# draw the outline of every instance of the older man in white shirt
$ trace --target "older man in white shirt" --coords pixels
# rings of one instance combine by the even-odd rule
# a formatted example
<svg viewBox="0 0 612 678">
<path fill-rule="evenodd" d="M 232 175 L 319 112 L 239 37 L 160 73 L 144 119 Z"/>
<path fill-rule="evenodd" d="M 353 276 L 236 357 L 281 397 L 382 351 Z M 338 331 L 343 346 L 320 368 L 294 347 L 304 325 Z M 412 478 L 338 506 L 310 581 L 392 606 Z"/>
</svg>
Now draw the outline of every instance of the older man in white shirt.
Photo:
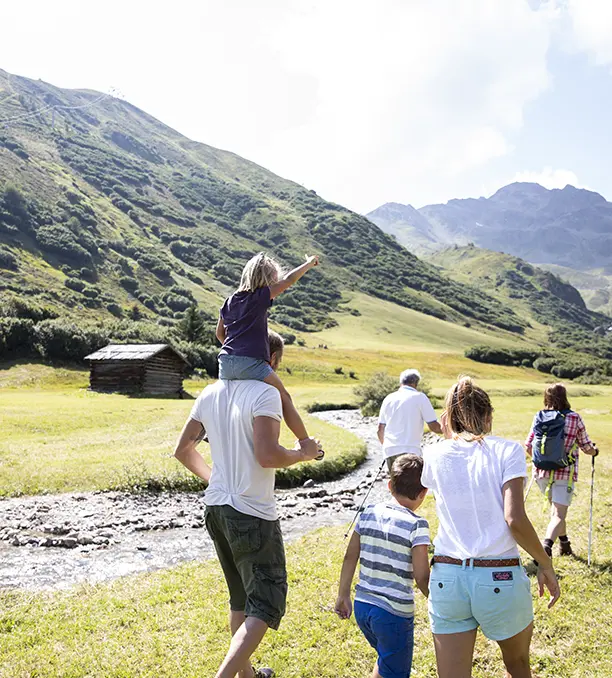
<svg viewBox="0 0 612 678">
<path fill-rule="evenodd" d="M 400 388 L 386 397 L 380 411 L 378 431 L 378 437 L 383 447 L 383 455 L 390 471 L 395 459 L 402 454 L 416 454 L 422 457 L 421 442 L 425 422 L 431 432 L 442 434 L 442 430 L 430 401 L 425 394 L 417 390 L 421 375 L 416 369 L 406 369 L 400 376 Z"/>
</svg>

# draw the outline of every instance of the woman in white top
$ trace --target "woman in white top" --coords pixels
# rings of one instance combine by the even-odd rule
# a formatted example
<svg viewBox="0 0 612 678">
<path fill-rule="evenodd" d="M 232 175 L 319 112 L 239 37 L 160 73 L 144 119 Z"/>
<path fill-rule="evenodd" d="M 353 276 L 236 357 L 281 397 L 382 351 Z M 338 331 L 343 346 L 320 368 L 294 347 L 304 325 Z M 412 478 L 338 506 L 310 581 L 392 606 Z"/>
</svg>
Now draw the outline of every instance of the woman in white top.
<svg viewBox="0 0 612 678">
<path fill-rule="evenodd" d="M 547 588 L 551 595 L 549 609 L 559 597 L 560 590 L 550 557 L 546 554 L 525 511 L 523 498 L 524 482 L 527 475 L 525 455 L 520 444 L 490 435 L 493 409 L 486 392 L 473 384 L 469 377 L 464 377 L 448 391 L 442 423 L 447 440 L 425 449 L 422 483 L 434 492 L 439 523 L 430 587 L 429 611 L 440 678 L 470 678 L 476 634 L 479 625 L 487 637 L 499 642 L 508 678 L 531 678 L 529 651 L 533 628 L 533 607 L 530 582 L 519 560 L 519 545 L 539 562 L 537 577 L 540 597 Z"/>
</svg>

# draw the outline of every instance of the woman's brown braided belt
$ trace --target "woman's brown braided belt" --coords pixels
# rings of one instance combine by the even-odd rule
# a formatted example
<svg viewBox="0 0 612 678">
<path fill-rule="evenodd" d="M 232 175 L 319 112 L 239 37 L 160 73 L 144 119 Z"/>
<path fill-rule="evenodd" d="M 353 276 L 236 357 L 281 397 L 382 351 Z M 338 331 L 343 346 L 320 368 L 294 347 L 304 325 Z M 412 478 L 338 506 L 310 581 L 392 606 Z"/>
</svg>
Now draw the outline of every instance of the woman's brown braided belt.
<svg viewBox="0 0 612 678">
<path fill-rule="evenodd" d="M 520 565 L 520 561 L 518 558 L 510 559 L 467 559 L 463 561 L 459 559 L 441 555 L 433 555 L 432 563 L 448 564 L 462 566 L 465 561 L 466 566 L 498 568 L 511 567 L 515 567 Z"/>
</svg>

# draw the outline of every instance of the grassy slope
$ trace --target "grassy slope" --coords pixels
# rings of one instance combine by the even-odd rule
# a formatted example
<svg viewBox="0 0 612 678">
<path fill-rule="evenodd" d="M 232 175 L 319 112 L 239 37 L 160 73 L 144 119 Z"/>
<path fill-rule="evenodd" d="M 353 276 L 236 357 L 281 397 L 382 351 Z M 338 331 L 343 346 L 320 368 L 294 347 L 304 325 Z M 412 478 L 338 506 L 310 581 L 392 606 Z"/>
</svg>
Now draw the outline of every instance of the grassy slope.
<svg viewBox="0 0 612 678">
<path fill-rule="evenodd" d="M 30 117 L 0 134 L 0 175 L 10 178 L 27 197 L 38 202 L 40 215 L 27 224 L 3 226 L 0 203 L 0 239 L 19 260 L 17 271 L 1 271 L 0 286 L 9 297 L 27 290 L 30 297 L 64 312 L 78 312 L 80 317 L 113 319 L 108 306 L 116 303 L 125 309 L 136 302 L 144 315 L 174 315 L 163 296 L 174 281 L 189 288 L 204 308 L 212 312 L 235 280 L 246 258 L 260 249 L 274 250 L 287 263 L 295 263 L 310 249 L 323 254 L 325 266 L 304 283 L 308 300 L 295 293 L 291 305 L 283 297 L 276 306 L 280 323 L 299 329 L 314 319 L 313 327 L 324 325 L 340 289 L 358 289 L 461 322 L 475 315 L 485 324 L 517 325 L 514 313 L 486 295 L 443 278 L 435 268 L 421 262 L 363 217 L 320 199 L 316 194 L 235 155 L 191 141 L 126 102 L 110 98 L 77 111 L 56 110 L 53 127 L 50 114 Z M 45 83 L 0 73 L 0 114 L 9 117 L 21 116 L 45 103 L 87 107 L 97 96 L 91 92 L 59 89 Z M 84 265 L 93 270 L 93 281 L 83 292 L 67 289 L 63 284 Z M 47 247 L 49 239 L 58 243 L 63 238 L 81 250 L 79 262 Z M 126 275 L 138 281 L 138 290 L 130 294 L 120 281 Z M 171 276 L 156 275 L 151 262 L 171 270 Z M 192 286 L 185 281 L 196 276 L 203 281 Z M 55 235 L 39 237 L 50 225 Z"/>
<path fill-rule="evenodd" d="M 599 309 L 599 313 L 587 310 L 578 292 L 572 285 L 554 277 L 551 272 L 534 266 L 514 256 L 468 245 L 464 247 L 452 247 L 430 255 L 427 259 L 442 268 L 449 276 L 458 281 L 473 285 L 512 306 L 521 317 L 532 325 L 525 335 L 535 340 L 545 343 L 550 327 L 562 331 L 566 328 L 575 331 L 589 333 L 593 328 L 608 324 L 611 320 L 600 313 L 606 308 Z"/>
<path fill-rule="evenodd" d="M 74 588 L 67 592 L 35 595 L 15 592 L 0 593 L 0 677 L 5 678 L 88 678 L 192 678 L 211 675 L 223 656 L 229 638 L 223 594 L 210 596 L 225 589 L 217 561 L 185 565 L 169 571 L 127 578 L 110 584 Z M 558 559 L 557 566 L 562 585 L 562 598 L 557 607 L 547 613 L 543 601 L 536 601 L 536 623 L 532 660 L 537 678 L 608 678 L 612 673 L 612 660 L 608 651 L 612 643 L 612 628 L 603 612 L 612 606 L 612 532 L 608 515 L 612 482 L 610 396 L 576 399 L 574 405 L 585 417 L 592 436 L 603 444 L 598 466 L 595 514 L 594 564 L 590 571 L 582 559 L 586 556 L 588 513 L 588 469 L 583 469 L 580 490 L 570 514 L 570 534 L 579 559 Z M 288 548 L 290 584 L 288 613 L 278 633 L 270 633 L 255 656 L 258 664 L 272 665 L 280 676 L 307 678 L 363 678 L 370 670 L 376 657 L 353 622 L 340 622 L 332 612 L 343 551 L 342 528 L 318 530 Z M 496 399 L 496 431 L 512 437 L 523 436 L 525 426 L 540 400 L 533 398 Z M 436 674 L 433 648 L 426 618 L 426 602 L 417 594 L 416 646 L 413 675 L 417 678 L 434 678 Z M 488 678 L 503 673 L 497 647 L 478 636 L 474 678 Z M 537 492 L 532 491 L 527 509 L 541 534 L 547 521 L 543 503 Z M 429 497 L 420 512 L 428 518 L 433 531 L 437 528 L 433 501 Z"/>
</svg>

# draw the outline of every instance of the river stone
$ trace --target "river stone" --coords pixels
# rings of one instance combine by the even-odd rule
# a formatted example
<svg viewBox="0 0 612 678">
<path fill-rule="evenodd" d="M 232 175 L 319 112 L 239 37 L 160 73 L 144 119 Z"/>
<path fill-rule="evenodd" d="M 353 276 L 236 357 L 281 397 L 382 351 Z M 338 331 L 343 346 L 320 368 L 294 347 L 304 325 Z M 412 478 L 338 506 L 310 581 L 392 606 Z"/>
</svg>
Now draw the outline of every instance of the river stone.
<svg viewBox="0 0 612 678">
<path fill-rule="evenodd" d="M 78 543 L 77 539 L 65 537 L 57 540 L 57 546 L 64 548 L 72 549 L 77 547 Z"/>
<path fill-rule="evenodd" d="M 312 479 L 308 479 L 304 482 L 303 487 L 306 488 L 310 488 L 315 486 L 315 481 Z"/>
</svg>

